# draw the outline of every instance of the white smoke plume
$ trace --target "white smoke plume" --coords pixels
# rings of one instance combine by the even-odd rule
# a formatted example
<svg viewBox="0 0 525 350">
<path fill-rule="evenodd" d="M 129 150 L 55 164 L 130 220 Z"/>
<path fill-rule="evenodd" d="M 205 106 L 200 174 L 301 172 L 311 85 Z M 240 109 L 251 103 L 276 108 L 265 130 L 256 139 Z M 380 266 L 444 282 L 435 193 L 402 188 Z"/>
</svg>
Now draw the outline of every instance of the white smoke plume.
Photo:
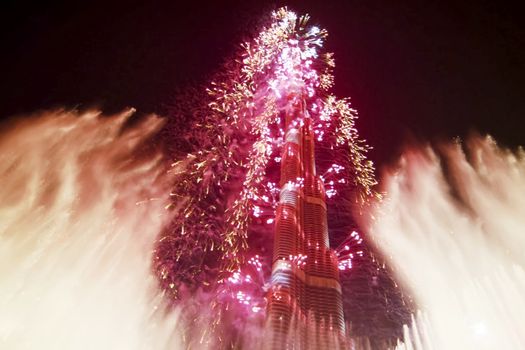
<svg viewBox="0 0 525 350">
<path fill-rule="evenodd" d="M 525 155 L 522 149 L 514 152 L 498 147 L 492 138 L 473 137 L 463 146 L 457 143 L 433 149 L 429 147 L 406 152 L 396 169 L 387 174 L 383 183 L 387 196 L 372 212 L 372 218 L 367 229 L 378 247 L 390 261 L 397 276 L 414 297 L 420 310 L 411 328 L 406 329 L 406 342 L 399 345 L 398 349 L 463 349 L 525 349 L 525 270 Z"/>
<path fill-rule="evenodd" d="M 177 312 L 164 314 L 162 296 L 157 293 L 155 276 L 150 271 L 151 250 L 156 235 L 169 218 L 165 207 L 170 184 L 160 154 L 140 152 L 143 144 L 162 124 L 160 118 L 152 116 L 135 126 L 123 128 L 133 110 L 109 117 L 96 112 L 81 113 L 61 110 L 13 121 L 2 128 L 0 146 L 0 349 L 182 349 Z"/>
</svg>

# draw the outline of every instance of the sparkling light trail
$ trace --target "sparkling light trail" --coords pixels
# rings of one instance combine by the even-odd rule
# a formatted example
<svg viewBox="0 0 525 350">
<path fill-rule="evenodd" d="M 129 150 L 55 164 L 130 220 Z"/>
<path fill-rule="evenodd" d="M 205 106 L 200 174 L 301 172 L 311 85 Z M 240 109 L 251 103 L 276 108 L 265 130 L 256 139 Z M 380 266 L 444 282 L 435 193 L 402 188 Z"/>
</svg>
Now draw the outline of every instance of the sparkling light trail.
<svg viewBox="0 0 525 350">
<path fill-rule="evenodd" d="M 332 70 L 334 66 L 333 54 L 321 51 L 328 32 L 316 26 L 308 26 L 309 16 L 299 16 L 285 8 L 274 11 L 267 25 L 252 40 L 242 44 L 242 49 L 208 89 L 209 101 L 201 117 L 186 137 L 192 140 L 195 151 L 179 161 L 176 166 L 184 165 L 188 171 L 179 175 L 172 193 L 173 207 L 182 210 L 171 226 L 159 238 L 154 264 L 163 288 L 176 300 L 182 297 L 181 290 L 195 292 L 201 288 L 218 291 L 230 289 L 227 285 L 237 280 L 247 263 L 247 257 L 254 254 L 268 255 L 279 192 L 279 167 L 285 134 L 283 117 L 300 102 L 304 104 L 304 115 L 311 118 L 320 151 L 319 171 L 324 177 L 328 197 L 334 200 L 340 189 L 353 189 L 354 196 L 351 200 L 361 204 L 380 195 L 373 190 L 375 183 L 373 163 L 366 159 L 367 145 L 359 138 L 355 123 L 357 114 L 346 99 L 338 99 L 328 92 L 333 84 Z M 253 298 L 243 294 L 231 293 L 233 299 L 251 305 Z M 284 185 L 302 189 L 304 178 Z M 304 125 L 304 120 L 296 119 L 297 127 Z M 299 96 L 306 96 L 307 101 L 299 101 Z M 266 267 L 266 279 L 271 269 Z M 257 312 L 264 306 L 257 304 Z M 325 159 L 331 159 L 330 164 L 325 164 Z"/>
</svg>

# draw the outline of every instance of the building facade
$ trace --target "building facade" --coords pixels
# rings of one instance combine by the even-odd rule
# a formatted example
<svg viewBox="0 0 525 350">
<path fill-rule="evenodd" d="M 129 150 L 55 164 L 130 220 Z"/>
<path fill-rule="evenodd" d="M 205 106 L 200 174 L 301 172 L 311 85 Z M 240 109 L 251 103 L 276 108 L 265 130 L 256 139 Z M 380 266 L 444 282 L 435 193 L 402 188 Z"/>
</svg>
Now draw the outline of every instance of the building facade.
<svg viewBox="0 0 525 350">
<path fill-rule="evenodd" d="M 297 101 L 285 116 L 285 138 L 282 150 L 280 182 L 281 192 L 276 214 L 271 288 L 268 295 L 267 326 L 272 349 L 332 349 L 341 347 L 344 333 L 344 321 L 339 273 L 336 256 L 329 246 L 327 215 L 324 186 L 322 181 L 316 173 L 315 158 L 315 136 L 312 131 L 311 120 L 303 109 L 303 101 Z"/>
</svg>

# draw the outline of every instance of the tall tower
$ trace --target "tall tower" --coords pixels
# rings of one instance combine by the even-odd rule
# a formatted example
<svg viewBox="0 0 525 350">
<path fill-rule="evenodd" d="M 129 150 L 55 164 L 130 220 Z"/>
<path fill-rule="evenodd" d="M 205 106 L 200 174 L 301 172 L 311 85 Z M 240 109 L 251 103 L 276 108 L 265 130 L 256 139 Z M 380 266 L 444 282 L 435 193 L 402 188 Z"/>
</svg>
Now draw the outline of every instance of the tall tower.
<svg viewBox="0 0 525 350">
<path fill-rule="evenodd" d="M 276 214 L 275 229 L 275 237 L 272 272 L 272 283 L 268 299 L 268 329 L 271 334 L 271 349 L 304 349 L 335 348 L 344 333 L 344 321 L 341 291 L 336 257 L 329 246 L 325 193 L 322 180 L 316 175 L 314 140 L 310 118 L 304 109 L 304 102 L 300 96 L 292 96 L 292 107 L 285 112 L 285 138 L 282 150 L 280 182 L 281 192 Z"/>
</svg>

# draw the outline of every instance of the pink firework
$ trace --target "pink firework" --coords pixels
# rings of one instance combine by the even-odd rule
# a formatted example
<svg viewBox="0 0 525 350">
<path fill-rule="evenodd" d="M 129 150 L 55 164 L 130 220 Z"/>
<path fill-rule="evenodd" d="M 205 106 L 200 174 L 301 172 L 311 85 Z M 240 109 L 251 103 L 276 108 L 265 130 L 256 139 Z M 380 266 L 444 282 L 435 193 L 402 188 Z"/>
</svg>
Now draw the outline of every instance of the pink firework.
<svg viewBox="0 0 525 350">
<path fill-rule="evenodd" d="M 298 16 L 284 7 L 272 13 L 268 23 L 253 40 L 243 43 L 241 50 L 216 77 L 207 90 L 207 100 L 195 109 L 191 130 L 182 136 L 190 150 L 173 165 L 176 180 L 172 193 L 173 202 L 170 208 L 177 211 L 176 218 L 159 238 L 154 258 L 154 267 L 161 285 L 175 302 L 203 291 L 215 295 L 215 310 L 228 310 L 232 304 L 243 308 L 249 314 L 264 314 L 266 290 L 271 268 L 268 263 L 272 246 L 275 211 L 281 189 L 279 185 L 281 155 L 294 149 L 282 150 L 285 143 L 284 120 L 286 113 L 300 102 L 296 96 L 304 96 L 304 115 L 311 120 L 318 147 L 316 162 L 329 197 L 338 210 L 348 211 L 351 205 L 360 205 L 379 195 L 373 188 L 375 183 L 373 163 L 365 158 L 369 147 L 359 138 L 355 123 L 357 112 L 351 108 L 347 99 L 338 99 L 328 92 L 333 84 L 332 70 L 334 66 L 333 54 L 321 52 L 327 32 L 316 26 L 307 26 L 308 16 Z M 308 256 L 292 256 L 286 262 L 300 266 Z M 298 178 L 283 185 L 302 188 L 305 179 Z M 218 311 L 215 324 L 220 324 L 225 312 Z M 299 118 L 294 122 L 301 126 L 305 121 Z M 337 200 L 340 191 L 345 194 Z"/>
</svg>

